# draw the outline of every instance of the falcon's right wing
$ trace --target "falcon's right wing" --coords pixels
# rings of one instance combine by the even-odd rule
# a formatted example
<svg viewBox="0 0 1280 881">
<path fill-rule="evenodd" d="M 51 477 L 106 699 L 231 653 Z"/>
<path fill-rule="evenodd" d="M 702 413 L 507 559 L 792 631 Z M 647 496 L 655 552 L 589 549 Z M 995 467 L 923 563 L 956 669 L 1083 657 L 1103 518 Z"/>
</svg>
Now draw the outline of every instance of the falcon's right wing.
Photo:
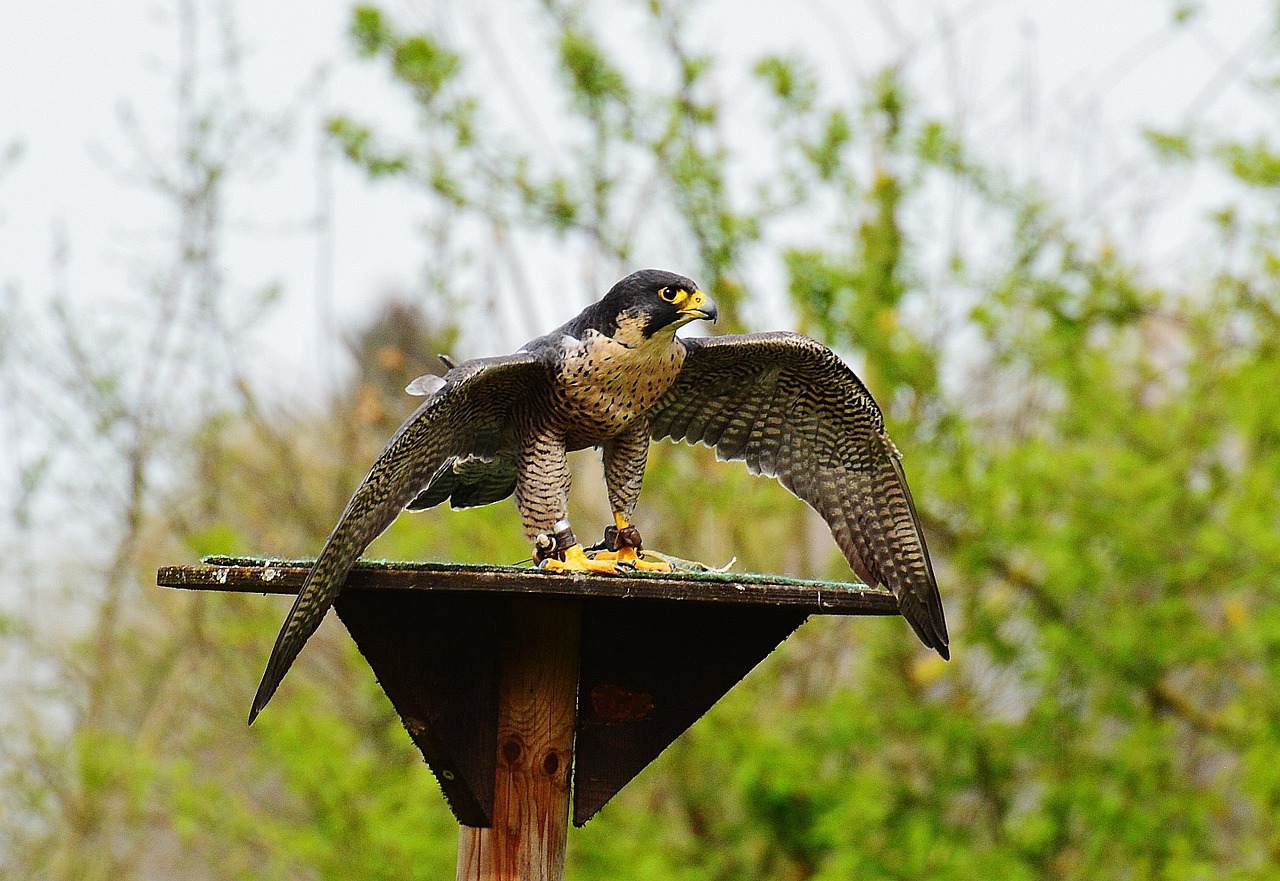
<svg viewBox="0 0 1280 881">
<path fill-rule="evenodd" d="M 457 457 L 491 456 L 512 443 L 513 412 L 520 403 L 544 394 L 553 378 L 552 366 L 545 355 L 534 352 L 519 352 L 514 355 L 470 360 L 454 368 L 441 379 L 416 384 L 417 388 L 429 391 L 427 399 L 392 437 L 351 499 L 311 569 L 277 639 L 249 714 L 250 724 L 268 702 L 307 639 L 315 631 L 337 595 L 349 571 L 368 545 L 390 525 L 404 507 L 428 487 L 439 472 Z"/>
</svg>

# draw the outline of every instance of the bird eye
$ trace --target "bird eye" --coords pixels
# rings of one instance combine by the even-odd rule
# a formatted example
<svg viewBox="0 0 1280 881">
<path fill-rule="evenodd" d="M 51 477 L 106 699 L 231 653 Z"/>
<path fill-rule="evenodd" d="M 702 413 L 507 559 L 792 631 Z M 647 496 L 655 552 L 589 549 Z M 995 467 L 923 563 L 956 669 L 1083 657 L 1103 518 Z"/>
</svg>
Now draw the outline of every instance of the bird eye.
<svg viewBox="0 0 1280 881">
<path fill-rule="evenodd" d="M 659 290 L 659 295 L 662 300 L 672 303 L 676 302 L 680 293 L 680 289 L 672 287 L 664 287 Z"/>
</svg>

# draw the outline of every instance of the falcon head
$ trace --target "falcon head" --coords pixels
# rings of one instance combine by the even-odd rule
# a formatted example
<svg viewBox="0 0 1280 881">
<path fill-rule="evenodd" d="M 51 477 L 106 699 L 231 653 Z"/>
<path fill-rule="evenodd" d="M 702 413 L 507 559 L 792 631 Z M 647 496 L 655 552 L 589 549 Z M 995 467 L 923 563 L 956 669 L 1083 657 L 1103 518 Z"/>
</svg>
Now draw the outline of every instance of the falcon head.
<svg viewBox="0 0 1280 881">
<path fill-rule="evenodd" d="M 615 330 L 635 328 L 647 339 L 664 330 L 673 334 L 676 329 L 696 319 L 715 321 L 718 315 L 716 305 L 710 297 L 698 289 L 696 283 L 684 276 L 661 270 L 640 270 L 617 282 L 597 305 L 601 315 L 610 317 Z"/>
</svg>

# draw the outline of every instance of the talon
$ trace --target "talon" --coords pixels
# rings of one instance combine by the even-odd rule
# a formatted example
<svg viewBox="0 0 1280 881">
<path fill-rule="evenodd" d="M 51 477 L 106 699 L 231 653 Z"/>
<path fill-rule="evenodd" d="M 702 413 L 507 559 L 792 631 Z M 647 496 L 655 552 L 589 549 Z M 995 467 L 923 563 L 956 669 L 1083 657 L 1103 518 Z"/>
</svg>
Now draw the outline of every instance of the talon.
<svg viewBox="0 0 1280 881">
<path fill-rule="evenodd" d="M 588 557 L 582 546 L 576 543 L 563 551 L 562 559 L 551 557 L 541 562 L 540 567 L 551 571 L 570 572 L 585 572 L 614 575 L 619 574 L 626 570 L 615 560 L 599 560 Z"/>
<path fill-rule="evenodd" d="M 624 547 L 617 552 L 617 561 L 619 566 L 625 566 L 630 569 L 641 571 L 663 572 L 670 573 L 674 570 L 670 563 L 663 561 L 654 562 L 643 559 L 635 547 Z"/>
</svg>

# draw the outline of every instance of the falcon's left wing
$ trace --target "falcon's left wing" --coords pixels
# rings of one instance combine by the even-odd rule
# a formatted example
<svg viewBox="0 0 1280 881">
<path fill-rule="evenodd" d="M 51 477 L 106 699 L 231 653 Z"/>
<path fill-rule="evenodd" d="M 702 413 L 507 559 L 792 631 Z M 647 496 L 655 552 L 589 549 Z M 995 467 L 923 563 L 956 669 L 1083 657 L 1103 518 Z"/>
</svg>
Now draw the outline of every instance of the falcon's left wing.
<svg viewBox="0 0 1280 881">
<path fill-rule="evenodd" d="M 823 516 L 851 567 L 868 586 L 886 585 L 897 596 L 902 613 L 924 644 L 949 659 L 948 638 L 942 604 L 923 535 L 896 448 L 885 432 L 882 413 L 861 381 L 830 349 L 807 337 L 789 332 L 682 339 L 688 353 L 676 382 L 650 414 L 652 436 L 713 446 L 719 458 L 745 461 L 752 471 L 774 477 Z"/>
</svg>

